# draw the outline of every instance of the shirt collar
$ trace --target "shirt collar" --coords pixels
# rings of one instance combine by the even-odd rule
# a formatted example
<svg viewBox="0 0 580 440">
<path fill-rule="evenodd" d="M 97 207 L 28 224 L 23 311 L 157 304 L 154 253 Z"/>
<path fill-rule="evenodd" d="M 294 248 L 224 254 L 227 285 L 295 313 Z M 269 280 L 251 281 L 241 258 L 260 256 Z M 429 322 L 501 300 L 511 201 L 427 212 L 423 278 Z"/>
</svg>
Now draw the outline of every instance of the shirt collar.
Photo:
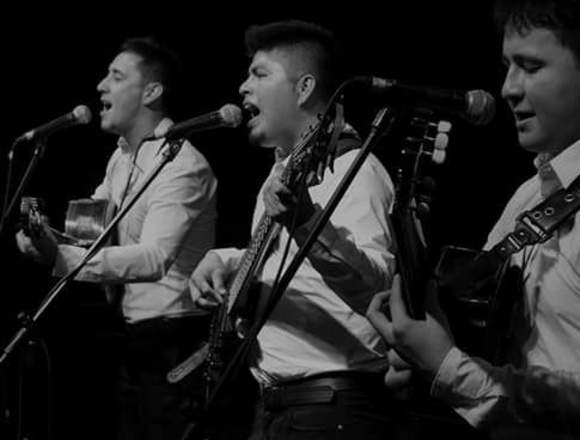
<svg viewBox="0 0 580 440">
<path fill-rule="evenodd" d="M 144 139 L 156 133 L 160 132 L 164 132 L 174 124 L 174 123 L 170 118 L 166 117 L 161 120 L 155 128 L 150 132 L 145 134 Z M 118 138 L 117 145 L 119 148 L 125 152 L 129 152 L 129 145 L 125 138 L 121 136 Z M 149 142 L 160 142 L 157 140 L 150 140 Z"/>
<path fill-rule="evenodd" d="M 534 159 L 534 164 L 538 170 L 540 180 L 556 178 L 565 189 L 580 175 L 580 139 L 554 157 L 547 153 L 541 153 Z"/>
</svg>

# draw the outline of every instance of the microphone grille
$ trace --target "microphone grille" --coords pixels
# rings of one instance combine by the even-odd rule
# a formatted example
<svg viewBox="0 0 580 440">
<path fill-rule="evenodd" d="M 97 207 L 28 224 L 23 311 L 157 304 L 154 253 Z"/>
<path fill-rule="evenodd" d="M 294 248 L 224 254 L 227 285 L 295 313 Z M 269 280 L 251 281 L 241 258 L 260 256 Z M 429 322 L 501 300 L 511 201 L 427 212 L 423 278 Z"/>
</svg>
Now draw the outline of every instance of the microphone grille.
<svg viewBox="0 0 580 440">
<path fill-rule="evenodd" d="M 495 100 L 491 94 L 483 90 L 472 90 L 467 93 L 467 108 L 466 115 L 470 122 L 476 125 L 485 125 L 491 122 L 495 116 Z"/>
<path fill-rule="evenodd" d="M 237 127 L 241 124 L 243 119 L 242 110 L 237 106 L 233 104 L 226 104 L 220 108 L 219 113 L 225 126 L 233 128 Z"/>
<path fill-rule="evenodd" d="M 89 124 L 92 119 L 92 114 L 90 108 L 85 105 L 80 105 L 76 107 L 75 107 L 72 113 L 77 123 L 82 124 Z"/>
</svg>

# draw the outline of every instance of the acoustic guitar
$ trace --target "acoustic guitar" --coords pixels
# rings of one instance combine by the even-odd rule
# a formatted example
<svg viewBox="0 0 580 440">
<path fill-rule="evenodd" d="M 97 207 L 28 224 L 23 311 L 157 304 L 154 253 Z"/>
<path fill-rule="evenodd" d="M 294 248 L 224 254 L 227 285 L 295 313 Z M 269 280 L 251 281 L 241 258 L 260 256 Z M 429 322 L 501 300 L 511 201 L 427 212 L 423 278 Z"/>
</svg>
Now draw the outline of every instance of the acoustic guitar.
<svg viewBox="0 0 580 440">
<path fill-rule="evenodd" d="M 65 228 L 64 233 L 50 225 L 49 228 L 55 236 L 60 244 L 65 244 L 87 248 L 101 235 L 111 219 L 114 211 L 114 205 L 106 199 L 92 199 L 84 198 L 69 201 L 65 221 Z M 20 225 L 27 235 L 33 234 L 37 235 L 42 233 L 42 224 L 48 224 L 48 218 L 46 214 L 46 204 L 42 198 L 28 196 L 21 199 L 20 210 Z"/>
</svg>

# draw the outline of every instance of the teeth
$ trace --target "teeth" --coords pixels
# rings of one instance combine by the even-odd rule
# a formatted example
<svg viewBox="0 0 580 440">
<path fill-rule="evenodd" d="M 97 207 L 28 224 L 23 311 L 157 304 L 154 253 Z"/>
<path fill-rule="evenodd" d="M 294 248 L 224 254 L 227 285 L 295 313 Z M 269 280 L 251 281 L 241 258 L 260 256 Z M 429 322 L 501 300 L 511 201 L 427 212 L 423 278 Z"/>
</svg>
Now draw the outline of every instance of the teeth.
<svg viewBox="0 0 580 440">
<path fill-rule="evenodd" d="M 243 105 L 244 110 L 249 114 L 252 118 L 258 115 L 260 112 L 258 108 L 252 104 L 248 103 L 247 103 Z"/>
</svg>

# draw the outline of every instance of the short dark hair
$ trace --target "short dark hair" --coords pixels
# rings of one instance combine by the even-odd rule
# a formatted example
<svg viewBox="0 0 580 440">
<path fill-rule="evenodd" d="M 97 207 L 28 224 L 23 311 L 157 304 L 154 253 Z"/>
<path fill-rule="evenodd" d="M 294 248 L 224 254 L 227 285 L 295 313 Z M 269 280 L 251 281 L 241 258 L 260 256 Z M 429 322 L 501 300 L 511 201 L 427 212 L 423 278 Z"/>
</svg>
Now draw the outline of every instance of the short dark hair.
<svg viewBox="0 0 580 440">
<path fill-rule="evenodd" d="M 267 51 L 275 49 L 283 49 L 292 50 L 298 48 L 306 53 L 307 61 L 314 70 L 322 99 L 328 100 L 339 83 L 343 79 L 342 52 L 337 40 L 331 31 L 315 23 L 298 20 L 285 20 L 259 25 L 251 25 L 245 33 L 245 43 L 248 56 L 252 57 L 257 51 Z"/>
<path fill-rule="evenodd" d="M 136 37 L 125 40 L 122 44 L 119 51 L 134 53 L 142 58 L 140 65 L 141 72 L 146 80 L 160 82 L 164 88 L 164 92 L 161 98 L 163 105 L 166 110 L 170 110 L 174 105 L 176 100 L 177 90 L 181 81 L 182 67 L 180 60 L 176 53 L 168 47 L 162 44 L 154 37 L 150 36 L 144 37 Z"/>
<path fill-rule="evenodd" d="M 521 34 L 533 28 L 544 28 L 552 31 L 562 46 L 569 48 L 575 55 L 576 61 L 580 63 L 580 0 L 496 0 L 495 9 L 495 22 L 501 31 L 510 28 Z"/>
</svg>

